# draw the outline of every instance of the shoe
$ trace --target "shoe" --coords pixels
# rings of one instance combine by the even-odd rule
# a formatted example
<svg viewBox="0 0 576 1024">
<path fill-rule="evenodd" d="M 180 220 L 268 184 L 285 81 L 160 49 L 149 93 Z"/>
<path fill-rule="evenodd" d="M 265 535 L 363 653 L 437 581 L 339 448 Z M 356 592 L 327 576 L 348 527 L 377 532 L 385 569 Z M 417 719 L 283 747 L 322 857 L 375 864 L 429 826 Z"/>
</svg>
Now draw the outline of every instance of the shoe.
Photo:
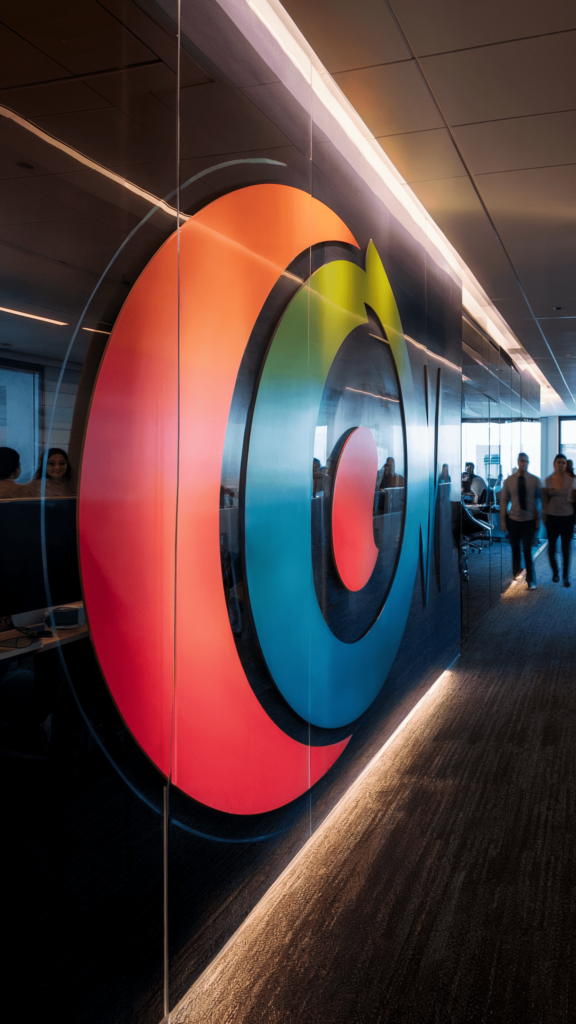
<svg viewBox="0 0 576 1024">
<path fill-rule="evenodd" d="M 571 586 L 570 580 L 566 578 L 563 581 L 563 582 L 564 587 L 568 587 L 567 588 Z"/>
<path fill-rule="evenodd" d="M 559 582 L 559 575 L 557 572 L 553 574 L 553 578 L 552 579 L 554 583 Z"/>
<path fill-rule="evenodd" d="M 529 584 L 528 582 L 527 588 L 530 590 L 534 590 L 536 589 L 536 585 L 534 582 L 530 582 Z"/>
</svg>

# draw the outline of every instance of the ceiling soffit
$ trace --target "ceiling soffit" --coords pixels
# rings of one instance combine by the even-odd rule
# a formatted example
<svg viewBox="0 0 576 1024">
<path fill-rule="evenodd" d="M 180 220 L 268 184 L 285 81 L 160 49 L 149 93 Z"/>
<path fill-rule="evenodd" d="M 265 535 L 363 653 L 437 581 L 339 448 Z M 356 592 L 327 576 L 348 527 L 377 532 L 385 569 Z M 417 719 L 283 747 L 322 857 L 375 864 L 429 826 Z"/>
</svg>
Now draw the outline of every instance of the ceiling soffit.
<svg viewBox="0 0 576 1024">
<path fill-rule="evenodd" d="M 341 0 L 285 0 L 284 6 L 389 157 L 481 283 L 486 292 L 569 409 L 576 413 L 576 75 L 576 6 L 572 0 L 551 0 L 545 5 L 524 0 L 486 0 L 481 4 L 464 4 L 459 0 L 368 0 L 351 5 Z"/>
</svg>

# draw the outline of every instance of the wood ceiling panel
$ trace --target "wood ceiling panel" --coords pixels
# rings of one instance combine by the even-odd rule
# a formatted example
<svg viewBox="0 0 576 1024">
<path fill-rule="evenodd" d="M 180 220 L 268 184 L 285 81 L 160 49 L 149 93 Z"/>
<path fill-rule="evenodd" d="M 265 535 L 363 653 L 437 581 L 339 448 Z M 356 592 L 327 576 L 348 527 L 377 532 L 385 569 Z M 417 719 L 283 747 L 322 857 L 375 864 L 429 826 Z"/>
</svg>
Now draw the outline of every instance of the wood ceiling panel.
<svg viewBox="0 0 576 1024">
<path fill-rule="evenodd" d="M 367 125 L 372 134 L 376 137 L 443 127 L 443 122 L 422 80 L 414 61 L 405 62 L 346 72 L 334 75 L 335 80 Z"/>
<path fill-rule="evenodd" d="M 573 71 L 576 61 L 576 31 L 423 58 L 422 66 L 449 124 L 454 125 L 557 111 L 576 108 L 576 76 Z"/>
<path fill-rule="evenodd" d="M 496 171 L 505 171 L 531 167 L 542 167 L 560 164 L 576 163 L 576 110 L 462 126 L 454 128 L 454 136 L 472 173 L 478 175 Z"/>
<path fill-rule="evenodd" d="M 409 38 L 414 51 L 419 55 L 436 53 L 463 48 L 476 47 L 497 42 L 576 28 L 576 6 L 572 0 L 549 0 L 545 4 L 538 0 L 486 0 L 479 2 L 457 0 L 391 0 L 391 4 Z"/>
<path fill-rule="evenodd" d="M 407 182 L 412 182 L 460 176 L 466 176 L 466 172 L 447 130 L 443 128 L 388 136 L 381 139 L 381 145 Z"/>
<path fill-rule="evenodd" d="M 408 59 L 411 55 L 388 10 L 382 0 L 362 0 L 361 6 L 350 4 L 349 0 L 284 0 L 283 5 L 300 29 L 328 70 L 332 73 Z"/>
</svg>

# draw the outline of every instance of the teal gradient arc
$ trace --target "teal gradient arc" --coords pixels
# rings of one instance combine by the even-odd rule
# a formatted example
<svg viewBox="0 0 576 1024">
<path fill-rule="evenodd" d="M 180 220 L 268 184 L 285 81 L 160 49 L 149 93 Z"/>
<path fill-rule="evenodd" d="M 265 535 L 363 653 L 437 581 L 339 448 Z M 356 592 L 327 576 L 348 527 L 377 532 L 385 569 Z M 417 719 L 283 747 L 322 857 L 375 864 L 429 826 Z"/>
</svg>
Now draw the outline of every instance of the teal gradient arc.
<svg viewBox="0 0 576 1024">
<path fill-rule="evenodd" d="M 426 448 L 419 421 L 409 357 L 394 296 L 375 247 L 369 243 L 365 271 L 349 261 L 337 261 L 321 267 L 296 293 L 279 323 L 264 365 L 255 404 L 248 451 L 245 499 L 245 529 L 247 580 L 252 610 L 263 655 L 275 683 L 287 702 L 304 720 L 324 728 L 340 727 L 354 721 L 370 706 L 384 684 L 397 653 L 408 618 L 418 564 L 420 524 L 428 508 L 428 480 Z M 331 632 L 318 605 L 313 578 L 311 543 L 311 514 L 313 439 L 325 382 L 339 348 L 352 330 L 367 321 L 366 305 L 376 312 L 390 344 L 401 387 L 407 444 L 406 515 L 403 538 L 395 574 L 382 611 L 370 630 L 354 644 L 343 643 Z"/>
</svg>

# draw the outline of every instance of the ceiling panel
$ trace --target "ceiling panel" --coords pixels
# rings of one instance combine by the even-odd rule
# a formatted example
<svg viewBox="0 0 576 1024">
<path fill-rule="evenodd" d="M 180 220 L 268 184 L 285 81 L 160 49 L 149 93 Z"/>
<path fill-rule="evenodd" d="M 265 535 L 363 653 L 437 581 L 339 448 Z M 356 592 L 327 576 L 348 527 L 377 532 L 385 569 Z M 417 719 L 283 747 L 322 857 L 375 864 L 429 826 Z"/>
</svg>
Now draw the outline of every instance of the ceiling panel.
<svg viewBox="0 0 576 1024">
<path fill-rule="evenodd" d="M 34 121 L 46 131 L 102 164 L 111 168 L 118 167 L 127 159 L 136 160 L 151 160 L 158 155 L 158 140 L 115 108 L 108 108 L 71 113 L 38 117 Z"/>
<path fill-rule="evenodd" d="M 372 134 L 376 137 L 443 127 L 443 122 L 424 84 L 414 61 L 398 63 L 336 74 L 335 80 L 366 123 Z"/>
<path fill-rule="evenodd" d="M 572 0 L 547 0 L 546 4 L 538 0 L 483 0 L 477 2 L 458 0 L 391 0 L 391 4 L 410 40 L 412 47 L 418 55 L 437 53 L 456 49 L 481 46 L 491 43 L 576 28 L 576 6 Z"/>
<path fill-rule="evenodd" d="M 460 176 L 466 176 L 466 172 L 458 155 L 448 131 L 444 128 L 418 132 L 413 132 L 390 136 L 381 139 L 381 145 L 407 182 L 412 182 Z"/>
<path fill-rule="evenodd" d="M 283 5 L 299 27 L 328 70 L 332 73 L 407 59 L 411 56 L 383 0 L 362 0 L 361 7 L 344 0 L 286 0 Z"/>
<path fill-rule="evenodd" d="M 66 70 L 35 47 L 21 38 L 4 25 L 0 24 L 0 51 L 2 58 L 0 65 L 0 88 L 31 82 L 43 81 L 65 76 Z M 0 103 L 3 96 L 0 92 Z"/>
<path fill-rule="evenodd" d="M 35 135 L 8 118 L 0 117 L 0 178 L 27 177 L 47 173 L 61 173 L 78 167 L 77 161 L 56 148 L 49 146 Z"/>
<path fill-rule="evenodd" d="M 234 149 L 243 152 L 251 150 L 286 146 L 288 140 L 270 119 L 253 105 L 242 93 L 230 90 L 228 86 L 215 82 L 208 85 L 202 85 L 181 90 L 180 97 L 181 137 L 181 154 L 183 160 L 193 156 L 224 153 Z M 173 104 L 174 98 L 172 91 L 167 95 L 163 94 L 157 96 L 168 104 Z"/>
<path fill-rule="evenodd" d="M 103 98 L 82 82 L 77 80 L 19 89 L 12 89 L 0 92 L 0 103 L 15 111 L 25 118 L 30 118 L 41 115 L 65 113 L 106 106 L 107 102 Z"/>
<path fill-rule="evenodd" d="M 518 300 L 518 289 L 513 274 L 469 180 L 466 176 L 454 178 L 413 183 L 411 187 L 438 225 L 465 260 L 489 293 L 499 299 Z"/>
<path fill-rule="evenodd" d="M 500 234 L 532 303 L 537 307 L 537 315 L 551 315 L 554 306 L 576 300 L 576 165 L 515 171 L 499 174 L 482 175 L 478 180 Z"/>
<path fill-rule="evenodd" d="M 36 190 L 28 187 L 23 180 L 2 180 L 0 184 L 0 225 L 15 224 L 25 224 L 33 222 L 54 221 L 61 217 L 64 221 L 79 215 L 66 204 L 48 198 L 42 195 Z"/>
<path fill-rule="evenodd" d="M 576 108 L 576 31 L 423 58 L 422 66 L 448 122 L 452 125 L 557 111 Z"/>
<path fill-rule="evenodd" d="M 2 22 L 15 32 L 25 37 L 63 67 L 76 75 L 153 59 L 156 55 L 120 23 L 95 0 L 84 0 L 79 4 L 65 1 L 46 3 L 42 0 L 26 0 L 25 4 L 18 0 L 2 0 Z"/>
<path fill-rule="evenodd" d="M 546 337 L 555 354 L 558 358 L 563 357 L 572 358 L 576 356 L 576 319 L 561 321 L 549 321 L 543 325 Z M 572 366 L 569 373 L 576 373 L 576 362 L 573 368 Z"/>
<path fill-rule="evenodd" d="M 576 110 L 468 125 L 454 128 L 454 135 L 468 165 L 473 174 L 481 174 L 500 170 L 505 171 L 531 167 L 543 167 L 558 164 L 576 163 Z"/>
</svg>

